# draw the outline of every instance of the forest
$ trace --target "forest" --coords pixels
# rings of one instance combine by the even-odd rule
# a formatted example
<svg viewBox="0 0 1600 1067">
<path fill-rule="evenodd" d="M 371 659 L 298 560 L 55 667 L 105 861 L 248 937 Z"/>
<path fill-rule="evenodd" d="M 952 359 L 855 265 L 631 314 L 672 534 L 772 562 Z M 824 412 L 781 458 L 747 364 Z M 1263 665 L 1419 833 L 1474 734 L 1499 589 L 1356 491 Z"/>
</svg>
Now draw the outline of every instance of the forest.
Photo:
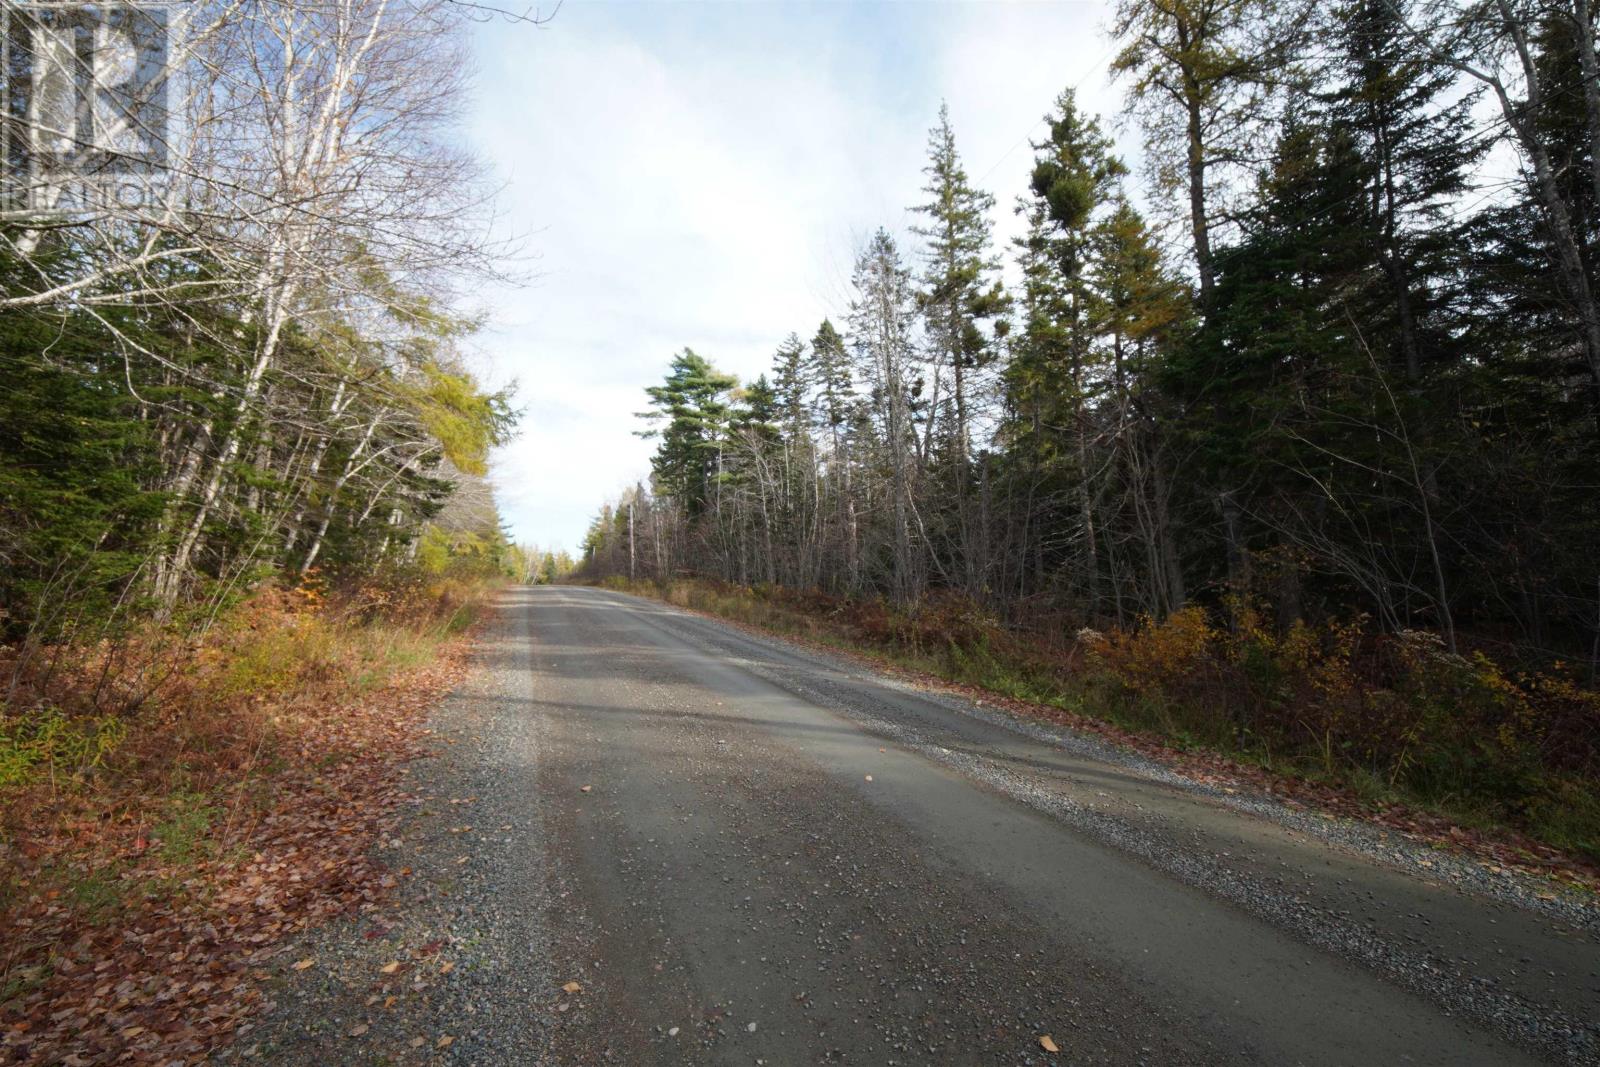
<svg viewBox="0 0 1600 1067">
<path fill-rule="evenodd" d="M 511 437 L 517 418 L 511 390 L 484 388 L 470 370 L 479 316 L 466 294 L 515 276 L 517 251 L 492 226 L 493 190 L 456 131 L 465 98 L 466 10 L 449 0 L 202 0 L 178 5 L 0 5 L 0 1046 L 8 1063 L 197 1061 L 237 1026 L 254 983 L 194 981 L 239 955 L 241 922 L 262 947 L 377 889 L 366 857 L 429 706 L 447 692 L 463 638 L 501 580 L 534 577 L 543 562 L 507 542 L 487 478 L 491 450 Z M 138 989 L 139 1026 L 95 1011 L 95 974 Z"/>
<path fill-rule="evenodd" d="M 0 2 L 0 1059 L 16 1063 L 677 1061 L 760 1053 L 768 1063 L 900 1055 L 989 1062 L 1084 1057 L 1325 1059 L 1370 1046 L 1494 1058 L 1504 1036 L 1587 1063 L 1595 1049 L 1575 941 L 1600 881 L 1600 64 L 1592 0 L 1108 0 L 1116 113 L 1088 113 L 1072 88 L 1038 102 L 1026 188 L 986 190 L 934 88 L 922 188 L 904 218 L 859 241 L 846 299 L 819 321 L 770 323 L 771 369 L 743 381 L 691 336 L 639 399 L 651 474 L 601 507 L 577 553 L 511 543 L 490 483 L 495 461 L 519 530 L 566 506 L 549 467 L 594 481 L 608 457 L 561 441 L 511 472 L 506 449 L 533 410 L 578 442 L 592 384 L 572 366 L 658 313 L 626 272 L 680 247 L 618 203 L 675 204 L 650 179 L 724 162 L 706 131 L 739 130 L 734 158 L 791 160 L 793 127 L 698 115 L 672 149 L 662 117 L 749 81 L 710 62 L 716 20 L 748 19 L 728 40 L 766 40 L 796 24 L 766 5 L 586 5 L 568 33 L 537 33 L 557 10 L 479 0 L 191 0 L 125 4 Z M 507 232 L 512 165 L 522 219 L 571 226 L 559 271 L 589 292 L 517 297 L 541 239 Z M 849 5 L 794 5 L 819 35 L 790 43 L 811 74 L 826 32 L 893 23 Z M 764 643 L 621 593 L 641 594 L 799 639 Z M 835 940 L 789 918 L 821 907 L 864 966 L 839 968 Z M 1090 77 L 1041 47 L 1019 57 L 1069 86 Z M 519 391 L 482 358 L 490 345 L 538 374 Z M 709 194 L 715 217 L 670 219 L 673 230 L 733 228 L 740 217 Z M 717 951 L 746 911 L 750 960 Z M 616 107 L 618 84 L 660 88 L 660 100 Z M 486 164 L 473 147 L 505 130 L 517 143 Z M 798 961 L 827 979 L 810 995 L 787 984 Z M 1506 950 L 1455 965 L 1492 928 Z M 480 109 L 468 89 L 478 60 L 495 99 Z M 946 6 L 904 6 L 956 35 Z M 985 981 L 926 982 L 955 963 Z M 1208 968 L 1221 942 L 1248 967 Z M 548 312 L 568 296 L 578 334 Z"/>
<path fill-rule="evenodd" d="M 272 576 L 360 576 L 459 559 L 495 570 L 510 557 L 484 476 L 490 448 L 509 437 L 515 419 L 509 394 L 482 390 L 465 367 L 464 351 L 478 323 L 459 298 L 464 286 L 500 275 L 505 250 L 483 226 L 489 199 L 475 160 L 451 144 L 451 119 L 465 85 L 438 57 L 461 54 L 461 16 L 449 2 L 390 7 L 380 3 L 190 4 L 183 33 L 165 25 L 174 83 L 152 136 L 184 141 L 184 165 L 161 174 L 163 184 L 126 211 L 58 201 L 69 192 L 48 185 L 43 151 L 9 159 L 0 248 L 0 644 L 13 645 L 11 695 L 41 649 L 110 638 L 151 617 L 201 629 L 231 602 Z M 32 68 L 40 99 L 12 98 L 8 145 L 36 144 L 49 84 L 49 34 L 89 32 L 73 23 L 19 10 L 8 15 L 19 79 Z"/>
<path fill-rule="evenodd" d="M 809 590 L 829 605 L 877 603 L 900 644 L 940 647 L 964 664 L 1015 642 L 1111 673 L 1115 697 L 1141 724 L 1419 792 L 1432 799 L 1494 793 L 1519 817 L 1538 807 L 1595 811 L 1592 784 L 1600 766 L 1600 569 L 1600 273 L 1600 83 L 1589 2 L 1393 0 L 1303 6 L 1267 0 L 1120 0 L 1112 28 L 1122 114 L 1088 115 L 1063 91 L 1034 142 L 1031 181 L 1014 201 L 1027 230 L 1011 249 L 995 247 L 996 195 L 970 180 L 946 111 L 929 134 L 923 193 L 909 234 L 878 230 L 857 252 L 848 306 L 816 325 L 774 323 L 772 371 L 746 383 L 717 369 L 714 355 L 683 348 L 648 395 L 643 432 L 657 441 L 650 480 L 603 507 L 584 544 L 584 574 L 662 583 L 701 577 L 792 599 Z M 1110 122 L 1141 133 L 1145 164 L 1135 173 L 1113 150 Z"/>
</svg>

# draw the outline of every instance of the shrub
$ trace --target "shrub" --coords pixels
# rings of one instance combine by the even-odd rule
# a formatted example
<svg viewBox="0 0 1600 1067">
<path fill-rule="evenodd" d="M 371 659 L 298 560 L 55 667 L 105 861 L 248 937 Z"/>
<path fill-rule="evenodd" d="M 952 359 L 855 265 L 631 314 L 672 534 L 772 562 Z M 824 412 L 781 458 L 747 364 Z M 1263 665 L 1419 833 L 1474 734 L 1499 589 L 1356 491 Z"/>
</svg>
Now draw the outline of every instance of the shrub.
<svg viewBox="0 0 1600 1067">
<path fill-rule="evenodd" d="M 0 791 L 23 785 L 42 773 L 53 779 L 62 774 L 79 774 L 100 766 L 107 756 L 118 748 L 126 735 L 126 724 L 116 717 L 107 715 L 84 718 L 70 718 L 57 707 L 45 705 L 0 716 Z"/>
<path fill-rule="evenodd" d="M 1204 682 L 1206 676 L 1217 673 L 1211 647 L 1216 635 L 1204 611 L 1197 607 L 1187 607 L 1158 622 L 1145 617 L 1133 631 L 1113 631 L 1108 635 L 1088 631 L 1091 661 L 1100 669 L 1108 671 L 1132 692 L 1173 697 L 1185 689 Z"/>
</svg>

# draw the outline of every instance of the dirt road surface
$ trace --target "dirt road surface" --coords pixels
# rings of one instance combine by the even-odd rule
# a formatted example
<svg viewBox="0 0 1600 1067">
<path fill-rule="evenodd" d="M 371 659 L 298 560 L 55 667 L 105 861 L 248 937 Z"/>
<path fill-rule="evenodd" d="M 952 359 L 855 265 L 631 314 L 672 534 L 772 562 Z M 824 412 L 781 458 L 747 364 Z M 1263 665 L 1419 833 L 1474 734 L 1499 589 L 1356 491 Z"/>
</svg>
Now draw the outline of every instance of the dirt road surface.
<svg viewBox="0 0 1600 1067">
<path fill-rule="evenodd" d="M 284 976 L 274 1011 L 228 1057 L 307 1063 L 436 1062 L 483 1064 L 1488 1064 L 1600 1062 L 1600 917 L 1590 902 L 1369 829 L 1195 783 L 1094 740 L 1046 728 L 647 600 L 581 587 L 512 590 L 470 681 L 437 715 L 441 755 L 414 774 L 419 800 L 385 844 L 385 860 L 408 870 L 397 921 L 342 923 L 304 950 L 319 966 Z"/>
</svg>

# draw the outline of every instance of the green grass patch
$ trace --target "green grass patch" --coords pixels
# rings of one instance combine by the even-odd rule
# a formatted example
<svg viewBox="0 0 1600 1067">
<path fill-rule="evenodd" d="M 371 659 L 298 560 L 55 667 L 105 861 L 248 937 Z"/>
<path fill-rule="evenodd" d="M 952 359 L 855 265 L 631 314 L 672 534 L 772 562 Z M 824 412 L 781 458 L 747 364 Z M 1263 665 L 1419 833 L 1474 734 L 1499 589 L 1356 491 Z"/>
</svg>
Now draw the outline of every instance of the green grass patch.
<svg viewBox="0 0 1600 1067">
<path fill-rule="evenodd" d="M 165 863 L 178 867 L 189 867 L 216 855 L 217 846 L 210 835 L 218 810 L 205 795 L 184 790 L 180 790 L 168 797 L 166 817 L 153 829 L 153 836 L 159 843 L 160 856 Z"/>
</svg>

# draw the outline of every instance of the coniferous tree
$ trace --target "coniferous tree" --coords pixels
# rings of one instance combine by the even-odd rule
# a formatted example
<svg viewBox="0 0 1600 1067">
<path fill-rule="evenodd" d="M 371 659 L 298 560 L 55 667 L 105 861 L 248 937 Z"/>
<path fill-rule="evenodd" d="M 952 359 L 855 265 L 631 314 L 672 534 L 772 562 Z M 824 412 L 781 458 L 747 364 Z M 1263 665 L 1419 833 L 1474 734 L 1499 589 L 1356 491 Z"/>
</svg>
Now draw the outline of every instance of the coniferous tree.
<svg viewBox="0 0 1600 1067">
<path fill-rule="evenodd" d="M 1119 0 L 1113 32 L 1122 48 L 1112 61 L 1112 71 L 1129 85 L 1127 109 L 1140 120 L 1156 188 L 1164 194 L 1182 196 L 1202 308 L 1208 304 L 1215 281 L 1214 247 L 1219 220 L 1229 215 L 1230 185 L 1270 121 L 1272 89 L 1292 71 L 1286 61 L 1298 39 L 1299 5 L 1278 0 Z"/>
<path fill-rule="evenodd" d="M 861 408 L 850 356 L 844 339 L 829 320 L 822 321 L 811 343 L 811 356 L 807 368 L 814 385 L 814 419 L 822 433 L 825 458 L 821 461 L 830 499 L 826 512 L 832 516 L 833 536 L 842 564 L 829 584 L 857 593 L 861 582 L 859 520 L 855 466 L 857 451 L 850 446 Z"/>
<path fill-rule="evenodd" d="M 791 333 L 780 346 L 774 356 L 772 385 L 781 414 L 785 434 L 791 440 L 797 440 L 809 431 L 809 418 L 807 408 L 806 347 L 797 334 Z"/>
<path fill-rule="evenodd" d="M 851 362 L 844 339 L 830 321 L 824 319 L 812 341 L 808 370 L 815 384 L 816 417 L 828 435 L 834 451 L 838 451 L 841 428 L 848 424 L 855 401 L 855 385 Z"/>
<path fill-rule="evenodd" d="M 926 584 L 921 520 L 915 497 L 918 488 L 917 437 L 913 417 L 916 384 L 913 379 L 915 300 L 911 276 L 892 237 L 880 228 L 858 258 L 852 280 L 855 291 L 850 314 L 850 340 L 862 378 L 869 386 L 877 457 L 888 477 L 887 585 L 897 600 L 910 603 L 919 597 Z"/>
<path fill-rule="evenodd" d="M 737 385 L 737 379 L 718 370 L 687 347 L 673 359 L 665 382 L 645 390 L 655 410 L 639 416 L 658 424 L 654 429 L 639 432 L 646 438 L 660 437 L 661 443 L 652 462 L 653 475 L 660 488 L 682 504 L 691 520 L 706 512 L 722 471 L 723 452 L 731 409 L 728 393 Z"/>
<path fill-rule="evenodd" d="M 930 199 L 915 209 L 929 220 L 913 231 L 926 241 L 926 260 L 918 301 L 924 315 L 936 375 L 948 368 L 951 378 L 950 414 L 944 432 L 934 431 L 945 455 L 940 471 L 952 497 L 952 554 L 966 590 L 975 595 L 984 587 L 987 517 L 974 506 L 970 465 L 974 395 L 983 386 L 980 377 L 995 357 L 997 339 L 984 331 L 984 324 L 1002 314 L 1006 303 L 997 277 L 998 263 L 991 254 L 989 212 L 995 203 L 991 194 L 972 188 L 957 152 L 947 106 L 941 106 L 938 125 L 930 132 L 924 192 Z M 995 324 L 1003 333 L 1003 319 Z"/>
<path fill-rule="evenodd" d="M 1435 0 L 1345 0 L 1314 24 L 1318 48 L 1306 47 L 1303 6 L 1281 0 L 1126 0 L 1120 7 L 1118 68 L 1145 133 L 1155 221 L 1186 217 L 1186 234 L 1172 244 L 1133 207 L 1108 139 L 1067 93 L 1052 113 L 1022 200 L 1016 302 L 1005 321 L 987 247 L 990 200 L 963 173 L 946 112 L 933 132 L 917 231 L 928 253 L 912 279 L 890 234 L 879 231 L 857 261 L 847 340 L 825 321 L 807 348 L 792 336 L 778 346 L 768 390 L 755 382 L 732 409 L 688 425 L 711 427 L 721 465 L 702 473 L 713 494 L 659 480 L 650 513 L 682 560 L 709 573 L 886 596 L 904 604 L 957 592 L 1027 623 L 1134 626 L 1197 604 L 1245 634 L 1275 606 L 1279 628 L 1363 612 L 1385 629 L 1434 628 L 1449 648 L 1469 633 L 1543 648 L 1588 649 L 1599 626 L 1586 551 L 1600 529 L 1593 331 L 1583 303 L 1600 234 L 1600 78 L 1591 83 L 1593 20 L 1585 0 L 1499 0 L 1445 20 Z M 1475 172 L 1496 142 L 1516 149 L 1526 178 L 1498 196 Z M 1474 85 L 1499 104 L 1504 124 L 1480 124 Z M 673 453 L 710 454 L 664 444 L 657 463 L 670 475 Z"/>
<path fill-rule="evenodd" d="M 1098 227 L 1090 276 L 1093 320 L 1110 357 L 1109 395 L 1099 422 L 1112 452 L 1122 494 L 1117 521 L 1118 539 L 1137 546 L 1136 555 L 1120 568 L 1130 597 L 1145 614 L 1160 618 L 1184 606 L 1187 594 L 1174 509 L 1171 437 L 1165 430 L 1175 414 L 1154 384 L 1166 353 L 1187 341 L 1193 307 L 1187 287 L 1169 270 L 1145 221 L 1125 200 L 1119 199 L 1114 210 Z M 1116 602 L 1119 622 L 1127 621 L 1120 585 Z"/>
<path fill-rule="evenodd" d="M 1348 133 L 1358 162 L 1365 212 L 1362 240 L 1377 269 L 1376 276 L 1347 302 L 1367 341 L 1383 359 L 1401 369 L 1409 383 L 1421 382 L 1427 365 L 1448 361 L 1448 312 L 1459 272 L 1463 233 L 1453 211 L 1485 146 L 1481 138 L 1470 136 L 1475 95 L 1458 93 L 1455 73 L 1433 62 L 1406 29 L 1406 4 L 1395 0 L 1353 0 L 1334 11 L 1331 39 L 1339 51 L 1331 64 L 1336 83 L 1321 95 L 1322 122 Z"/>
<path fill-rule="evenodd" d="M 1037 432 L 1050 439 L 1048 446 L 1028 445 L 1035 455 L 1050 456 L 1047 496 L 1056 507 L 1070 499 L 1075 528 L 1070 537 L 1055 536 L 1060 562 L 1070 565 L 1062 578 L 1085 597 L 1092 613 L 1100 607 L 1103 547 L 1096 516 L 1101 492 L 1091 412 L 1105 381 L 1097 362 L 1089 269 L 1098 227 L 1124 169 L 1097 123 L 1080 112 L 1070 89 L 1058 98 L 1055 110 L 1048 116 L 1049 136 L 1035 147 L 1035 165 L 1031 174 L 1029 294 L 1030 317 L 1024 328 L 1022 367 L 1011 383 L 1029 390 Z"/>
</svg>

